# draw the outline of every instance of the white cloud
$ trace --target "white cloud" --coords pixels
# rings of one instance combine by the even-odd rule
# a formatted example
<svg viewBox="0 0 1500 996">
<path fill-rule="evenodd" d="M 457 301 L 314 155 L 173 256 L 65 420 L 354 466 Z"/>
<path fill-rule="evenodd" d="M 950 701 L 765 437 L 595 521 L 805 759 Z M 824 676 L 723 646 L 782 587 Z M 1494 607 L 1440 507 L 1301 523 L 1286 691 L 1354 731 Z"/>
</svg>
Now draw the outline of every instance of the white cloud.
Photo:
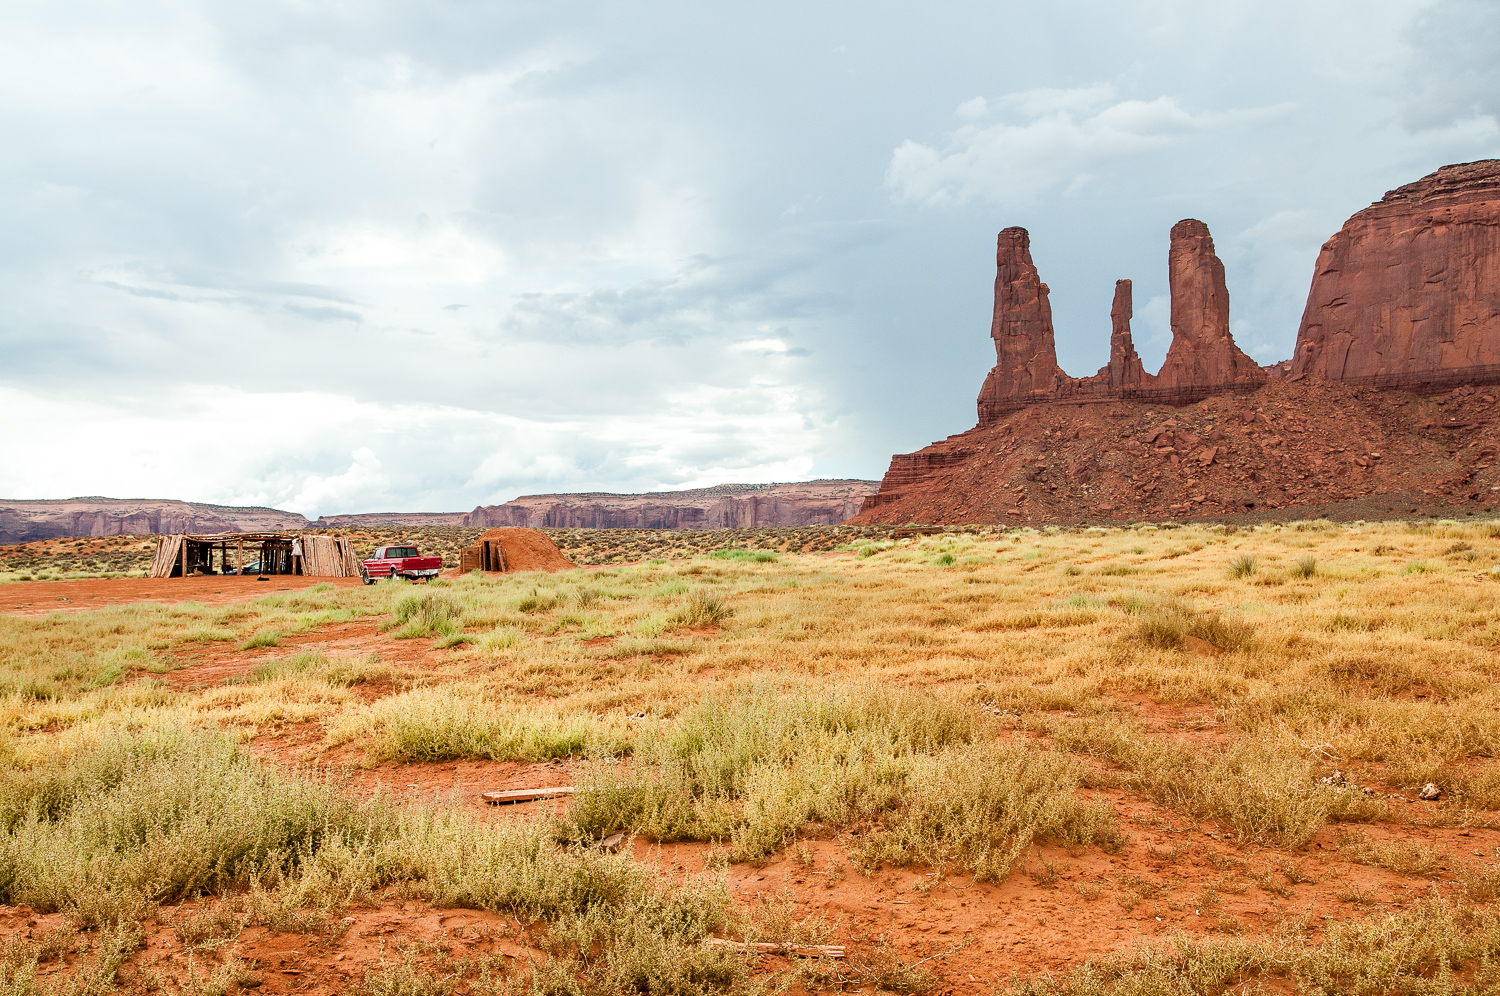
<svg viewBox="0 0 1500 996">
<path fill-rule="evenodd" d="M 326 477 L 313 474 L 306 478 L 299 493 L 287 504 L 293 510 L 357 507 L 372 500 L 392 496 L 390 477 L 383 471 L 380 460 L 369 447 L 360 447 L 351 454 L 351 465 L 341 474 Z"/>
<path fill-rule="evenodd" d="M 907 140 L 892 153 L 885 184 L 901 199 L 936 206 L 980 200 L 1007 206 L 1023 205 L 1056 188 L 1086 182 L 1095 171 L 1115 166 L 1144 153 L 1180 144 L 1193 135 L 1263 121 L 1289 110 L 1291 105 L 1245 110 L 1191 113 L 1171 97 L 1118 100 L 1111 84 L 1069 89 L 1036 89 L 1008 95 L 995 103 L 1021 120 L 1002 120 L 985 126 L 968 124 L 951 133 L 942 148 Z"/>
<path fill-rule="evenodd" d="M 150 395 L 51 399 L 23 389 L 0 386 L 0 409 L 26 413 L 20 431 L 0 434 L 0 496 L 32 498 L 101 494 L 118 497 L 172 496 L 214 503 L 272 505 L 309 515 L 422 508 L 456 511 L 537 491 L 657 490 L 713 484 L 713 479 L 755 482 L 792 479 L 809 474 L 830 424 L 809 417 L 822 403 L 805 390 L 754 381 L 739 387 L 697 387 L 667 394 L 657 410 L 629 415 L 605 414 L 553 421 L 441 405 L 365 402 L 323 392 L 279 393 L 190 388 Z M 88 453 L 88 459 L 56 459 L 57 452 Z"/>
<path fill-rule="evenodd" d="M 786 354 L 790 348 L 787 343 L 779 339 L 768 338 L 747 340 L 735 343 L 729 348 L 741 352 L 755 352 L 771 354 Z"/>
</svg>

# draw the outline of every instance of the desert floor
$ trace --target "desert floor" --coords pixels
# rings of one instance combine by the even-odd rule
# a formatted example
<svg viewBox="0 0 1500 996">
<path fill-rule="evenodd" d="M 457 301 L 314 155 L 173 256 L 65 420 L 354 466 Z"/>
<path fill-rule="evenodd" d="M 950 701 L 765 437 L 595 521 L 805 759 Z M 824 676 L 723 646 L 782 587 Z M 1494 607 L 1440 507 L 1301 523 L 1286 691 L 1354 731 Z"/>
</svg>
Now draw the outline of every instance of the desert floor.
<svg viewBox="0 0 1500 996">
<path fill-rule="evenodd" d="M 889 992 L 1314 990 L 1381 992 L 1495 984 L 1500 892 L 1500 656 L 1500 525 L 1308 522 L 1279 525 L 951 533 L 902 541 L 862 539 L 821 555 L 735 551 L 560 573 L 446 577 L 429 585 L 271 578 L 104 579 L 0 584 L 0 991 L 709 993 L 766 990 Z M 573 788 L 560 798 L 490 806 L 485 790 Z M 746 952 L 714 940 L 798 948 Z"/>
</svg>

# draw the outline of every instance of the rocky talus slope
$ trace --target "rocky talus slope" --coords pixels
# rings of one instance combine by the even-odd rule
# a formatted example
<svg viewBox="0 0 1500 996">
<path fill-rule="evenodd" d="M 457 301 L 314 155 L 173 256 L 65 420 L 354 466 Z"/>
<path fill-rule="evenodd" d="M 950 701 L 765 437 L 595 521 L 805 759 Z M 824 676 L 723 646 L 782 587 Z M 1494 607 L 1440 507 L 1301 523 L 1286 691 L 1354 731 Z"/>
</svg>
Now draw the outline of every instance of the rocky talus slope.
<svg viewBox="0 0 1500 996">
<path fill-rule="evenodd" d="M 852 523 L 1065 523 L 1251 516 L 1297 507 L 1306 515 L 1375 518 L 1468 505 L 1476 510 L 1500 506 L 1500 469 L 1492 466 L 1500 449 L 1500 407 L 1493 392 L 1468 388 L 1438 399 L 1326 383 L 1278 381 L 1251 395 L 1221 395 L 1181 408 L 1121 401 L 1083 406 L 1056 404 L 1033 407 L 894 459 L 881 487 Z"/>
</svg>

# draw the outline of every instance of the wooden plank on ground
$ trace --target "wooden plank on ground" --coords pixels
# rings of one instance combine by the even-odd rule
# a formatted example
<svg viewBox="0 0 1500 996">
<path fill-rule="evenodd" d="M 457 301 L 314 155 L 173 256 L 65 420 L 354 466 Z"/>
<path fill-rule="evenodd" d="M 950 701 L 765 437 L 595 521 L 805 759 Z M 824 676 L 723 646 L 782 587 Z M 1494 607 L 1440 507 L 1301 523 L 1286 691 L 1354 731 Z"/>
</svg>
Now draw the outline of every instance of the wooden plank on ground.
<svg viewBox="0 0 1500 996">
<path fill-rule="evenodd" d="M 485 791 L 481 796 L 489 804 L 501 804 L 562 797 L 574 794 L 575 790 L 574 786 L 558 786 L 526 789 Z"/>
<path fill-rule="evenodd" d="M 842 945 L 797 945 L 787 942 L 777 942 L 749 944 L 711 937 L 708 942 L 710 947 L 744 953 L 777 954 L 799 957 L 826 957 L 840 959 L 846 957 L 846 948 Z"/>
</svg>

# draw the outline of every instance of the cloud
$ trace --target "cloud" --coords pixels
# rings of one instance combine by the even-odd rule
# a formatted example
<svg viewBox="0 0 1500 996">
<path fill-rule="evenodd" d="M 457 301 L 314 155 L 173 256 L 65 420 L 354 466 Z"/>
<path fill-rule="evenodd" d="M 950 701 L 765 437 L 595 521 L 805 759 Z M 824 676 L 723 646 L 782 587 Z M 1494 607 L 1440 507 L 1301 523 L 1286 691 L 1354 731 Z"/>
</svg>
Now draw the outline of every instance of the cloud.
<svg viewBox="0 0 1500 996">
<path fill-rule="evenodd" d="M 360 447 L 351 454 L 351 465 L 341 474 L 330 476 L 310 475 L 305 479 L 299 492 L 288 503 L 288 507 L 296 509 L 346 508 L 363 504 L 391 495 L 391 479 L 383 471 L 380 460 L 369 447 Z"/>
<path fill-rule="evenodd" d="M 1063 365 L 1090 373 L 1101 364 L 1113 280 L 1134 277 L 1144 344 L 1165 298 L 1165 230 L 1185 214 L 1210 222 L 1229 266 L 1237 330 L 1269 352 L 1291 339 L 1317 244 L 1352 210 L 1441 164 L 1495 154 L 1490 14 L 1456 0 L 1230 0 L 937 7 L 870 19 L 852 4 L 779 7 L 577 4 L 213 4 L 200 0 L 84 1 L 8 9 L 0 51 L 0 303 L 0 494 L 152 494 L 287 505 L 306 512 L 463 508 L 531 490 L 650 489 L 807 475 L 879 477 L 892 454 L 971 426 L 974 394 L 993 355 L 987 334 L 994 231 L 1025 222 L 1052 295 Z"/>
<path fill-rule="evenodd" d="M 538 491 L 618 490 L 645 491 L 701 486 L 726 480 L 753 482 L 793 479 L 810 473 L 832 422 L 816 415 L 823 403 L 805 390 L 756 381 L 733 388 L 692 387 L 667 395 L 654 412 L 624 418 L 610 413 L 552 421 L 451 406 L 393 401 L 365 402 L 323 392 L 282 393 L 188 387 L 143 396 L 115 395 L 58 399 L 0 385 L 0 404 L 48 431 L 0 433 L 0 493 L 17 499 L 100 493 L 118 497 L 171 496 L 214 503 L 272 505 L 309 515 L 422 508 L 457 511 Z M 58 439 L 89 452 L 88 460 L 54 460 Z"/>
<path fill-rule="evenodd" d="M 1475 118 L 1488 118 L 1492 128 L 1500 118 L 1500 18 L 1500 5 L 1490 0 L 1440 0 L 1414 19 L 1410 32 L 1413 53 L 1407 75 L 1412 89 L 1401 109 L 1404 125 L 1418 131 L 1440 128 Z"/>
<path fill-rule="evenodd" d="M 1171 97 L 1118 100 L 1113 85 L 1101 84 L 1073 89 L 1036 89 L 1008 95 L 995 102 L 999 112 L 1011 118 L 986 125 L 968 124 L 951 133 L 942 148 L 907 140 L 892 153 L 885 184 L 899 199 L 934 206 L 980 201 L 1003 205 L 1026 204 L 1055 189 L 1090 180 L 1093 172 L 1117 166 L 1143 154 L 1183 143 L 1196 134 L 1229 129 L 1275 117 L 1291 109 L 1289 104 L 1246 110 L 1191 113 Z M 960 117 L 975 118 L 983 107 L 970 100 L 959 107 Z"/>
</svg>

